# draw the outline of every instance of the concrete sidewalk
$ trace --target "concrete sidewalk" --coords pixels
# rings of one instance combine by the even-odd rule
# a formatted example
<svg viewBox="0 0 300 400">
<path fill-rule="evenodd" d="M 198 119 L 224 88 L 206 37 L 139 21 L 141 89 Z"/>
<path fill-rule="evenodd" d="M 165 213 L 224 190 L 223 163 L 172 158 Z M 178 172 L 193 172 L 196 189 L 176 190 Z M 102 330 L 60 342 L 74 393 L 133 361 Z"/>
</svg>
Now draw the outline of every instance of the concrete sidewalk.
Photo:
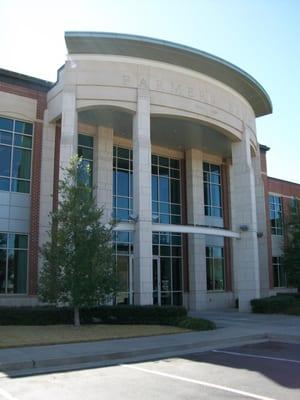
<svg viewBox="0 0 300 400">
<path fill-rule="evenodd" d="M 0 371 L 9 374 L 15 371 L 35 370 L 37 372 L 43 369 L 52 370 L 61 370 L 69 368 L 81 368 L 97 364 L 102 365 L 112 364 L 118 362 L 126 362 L 174 356 L 194 352 L 264 340 L 279 340 L 300 343 L 300 317 L 277 315 L 264 315 L 240 313 L 235 310 L 216 311 L 195 313 L 189 314 L 214 320 L 218 327 L 215 331 L 193 332 L 179 334 L 136 338 L 83 343 L 27 347 L 6 349 L 0 350 Z"/>
</svg>

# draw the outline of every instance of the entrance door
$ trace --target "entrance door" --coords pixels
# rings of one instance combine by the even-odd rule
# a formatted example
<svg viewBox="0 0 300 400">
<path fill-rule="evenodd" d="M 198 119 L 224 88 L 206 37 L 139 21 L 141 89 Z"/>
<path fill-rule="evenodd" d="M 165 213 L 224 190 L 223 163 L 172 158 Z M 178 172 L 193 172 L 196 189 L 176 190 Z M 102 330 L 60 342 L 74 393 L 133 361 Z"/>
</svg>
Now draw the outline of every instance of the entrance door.
<svg viewBox="0 0 300 400">
<path fill-rule="evenodd" d="M 161 305 L 161 276 L 160 263 L 160 259 L 158 256 L 154 256 L 153 259 L 153 304 L 156 305 Z"/>
<path fill-rule="evenodd" d="M 117 267 L 118 283 L 120 291 L 118 293 L 116 297 L 116 304 L 133 304 L 134 300 L 133 279 L 133 255 L 117 255 Z"/>
</svg>

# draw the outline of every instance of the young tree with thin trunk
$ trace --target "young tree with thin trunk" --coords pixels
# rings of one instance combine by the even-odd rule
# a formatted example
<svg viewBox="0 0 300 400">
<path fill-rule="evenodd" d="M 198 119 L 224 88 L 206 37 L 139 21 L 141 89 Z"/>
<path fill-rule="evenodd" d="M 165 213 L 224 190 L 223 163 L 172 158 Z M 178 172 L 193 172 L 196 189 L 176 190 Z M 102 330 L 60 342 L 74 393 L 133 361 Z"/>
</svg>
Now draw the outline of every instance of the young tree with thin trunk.
<svg viewBox="0 0 300 400">
<path fill-rule="evenodd" d="M 51 213 L 51 224 L 49 233 L 49 239 L 42 248 L 41 252 L 44 262 L 39 281 L 39 294 L 42 301 L 58 305 L 71 305 L 74 309 L 74 326 L 80 326 L 80 308 L 98 305 L 108 300 L 115 294 L 116 284 L 115 265 L 112 246 L 112 225 L 106 226 L 101 223 L 103 210 L 97 207 L 92 193 L 93 189 L 89 186 L 87 177 L 89 173 L 81 158 L 74 157 L 65 171 L 63 180 L 59 184 L 59 202 L 57 211 Z"/>
<path fill-rule="evenodd" d="M 298 293 L 300 293 L 300 203 L 298 200 L 296 203 L 294 212 L 290 211 L 290 217 L 286 227 L 287 235 L 287 242 L 284 248 L 283 264 L 286 272 L 288 284 L 298 289 Z"/>
</svg>

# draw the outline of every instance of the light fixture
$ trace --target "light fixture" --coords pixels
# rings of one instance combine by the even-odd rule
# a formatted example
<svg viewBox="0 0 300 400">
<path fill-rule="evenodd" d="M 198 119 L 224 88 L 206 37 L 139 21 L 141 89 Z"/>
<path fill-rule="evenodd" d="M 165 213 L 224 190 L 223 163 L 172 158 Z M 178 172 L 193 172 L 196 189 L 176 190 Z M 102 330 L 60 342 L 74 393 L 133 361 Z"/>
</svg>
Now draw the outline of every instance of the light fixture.
<svg viewBox="0 0 300 400">
<path fill-rule="evenodd" d="M 135 213 L 130 213 L 129 216 L 129 220 L 130 220 L 136 223 L 138 220 L 138 215 Z"/>
<path fill-rule="evenodd" d="M 249 230 L 249 226 L 247 225 L 240 225 L 239 229 L 240 229 L 241 232 L 247 232 Z"/>
</svg>

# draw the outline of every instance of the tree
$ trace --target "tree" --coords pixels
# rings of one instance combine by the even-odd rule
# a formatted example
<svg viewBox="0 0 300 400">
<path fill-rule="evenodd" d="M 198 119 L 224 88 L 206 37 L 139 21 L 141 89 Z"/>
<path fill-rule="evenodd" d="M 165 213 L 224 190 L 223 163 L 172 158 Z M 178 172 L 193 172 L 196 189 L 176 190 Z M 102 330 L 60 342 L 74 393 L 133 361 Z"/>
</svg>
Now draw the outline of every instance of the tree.
<svg viewBox="0 0 300 400">
<path fill-rule="evenodd" d="M 74 308 L 74 326 L 80 326 L 80 308 L 84 306 L 94 306 L 102 303 L 115 294 L 116 284 L 115 266 L 112 245 L 112 225 L 104 226 L 101 222 L 103 210 L 98 208 L 92 195 L 92 189 L 87 182 L 88 171 L 82 160 L 76 156 L 71 161 L 69 167 L 64 170 L 65 174 L 63 180 L 59 182 L 59 202 L 57 211 L 50 214 L 51 223 L 48 234 L 49 238 L 42 248 L 41 252 L 44 262 L 39 281 L 39 297 L 44 301 L 56 304 L 68 304 Z"/>
<path fill-rule="evenodd" d="M 283 264 L 287 275 L 287 280 L 290 285 L 296 287 L 300 294 L 300 212 L 294 212 L 291 208 L 290 217 L 286 227 L 287 235 L 287 242 L 284 248 Z M 300 207 L 296 208 L 300 211 Z"/>
</svg>

